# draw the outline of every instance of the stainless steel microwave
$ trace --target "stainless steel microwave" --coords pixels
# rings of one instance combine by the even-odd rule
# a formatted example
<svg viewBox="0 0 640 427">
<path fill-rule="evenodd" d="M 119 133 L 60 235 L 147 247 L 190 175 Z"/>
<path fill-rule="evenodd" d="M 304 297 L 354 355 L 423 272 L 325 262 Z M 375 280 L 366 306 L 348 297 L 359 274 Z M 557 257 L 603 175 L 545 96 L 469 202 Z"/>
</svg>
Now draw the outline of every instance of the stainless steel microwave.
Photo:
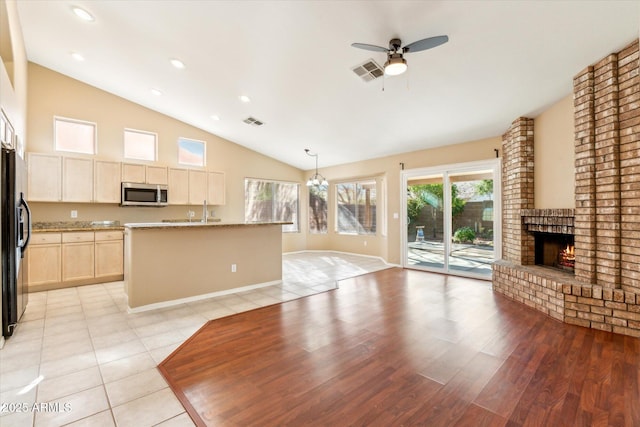
<svg viewBox="0 0 640 427">
<path fill-rule="evenodd" d="M 168 205 L 168 187 L 165 185 L 130 183 L 123 182 L 122 187 L 121 206 L 139 206 L 162 207 Z"/>
</svg>

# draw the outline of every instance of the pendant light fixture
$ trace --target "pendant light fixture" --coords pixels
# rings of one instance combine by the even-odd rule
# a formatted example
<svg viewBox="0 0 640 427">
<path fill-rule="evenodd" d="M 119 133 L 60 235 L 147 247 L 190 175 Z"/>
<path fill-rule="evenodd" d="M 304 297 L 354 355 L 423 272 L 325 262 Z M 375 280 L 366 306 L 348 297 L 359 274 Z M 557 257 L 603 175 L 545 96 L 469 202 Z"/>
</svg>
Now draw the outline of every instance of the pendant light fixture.
<svg viewBox="0 0 640 427">
<path fill-rule="evenodd" d="M 308 187 L 315 186 L 328 186 L 328 182 L 323 176 L 318 173 L 318 154 L 314 154 L 310 153 L 310 149 L 305 149 L 306 154 L 312 157 L 315 157 L 315 174 L 309 178 L 306 184 Z"/>
</svg>

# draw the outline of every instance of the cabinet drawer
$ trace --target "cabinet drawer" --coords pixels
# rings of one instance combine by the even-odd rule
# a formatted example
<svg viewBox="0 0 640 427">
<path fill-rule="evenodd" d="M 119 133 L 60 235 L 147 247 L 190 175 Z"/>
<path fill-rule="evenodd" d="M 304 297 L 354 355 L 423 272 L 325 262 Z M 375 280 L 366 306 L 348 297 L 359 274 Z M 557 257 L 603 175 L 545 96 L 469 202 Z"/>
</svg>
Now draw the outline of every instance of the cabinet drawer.
<svg viewBox="0 0 640 427">
<path fill-rule="evenodd" d="M 123 232 L 121 231 L 101 231 L 99 232 L 95 232 L 95 241 L 103 241 L 118 240 L 122 240 L 123 238 Z"/>
<path fill-rule="evenodd" d="M 94 232 L 69 232 L 67 233 L 63 233 L 62 238 L 62 242 L 65 243 L 90 242 L 94 242 Z"/>
<path fill-rule="evenodd" d="M 61 233 L 34 233 L 31 238 L 30 244 L 34 245 L 43 244 L 52 244 L 61 243 Z"/>
</svg>

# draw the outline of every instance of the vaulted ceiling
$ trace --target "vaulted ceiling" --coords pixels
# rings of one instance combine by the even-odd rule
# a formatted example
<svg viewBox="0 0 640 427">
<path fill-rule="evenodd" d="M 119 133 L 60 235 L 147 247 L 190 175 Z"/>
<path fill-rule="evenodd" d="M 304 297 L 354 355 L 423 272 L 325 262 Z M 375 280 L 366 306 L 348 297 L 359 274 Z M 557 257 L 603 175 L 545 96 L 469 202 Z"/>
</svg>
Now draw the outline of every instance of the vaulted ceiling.
<svg viewBox="0 0 640 427">
<path fill-rule="evenodd" d="M 500 135 L 519 116 L 533 117 L 564 96 L 571 94 L 572 77 L 589 64 L 637 39 L 640 25 L 640 1 L 194 1 L 18 0 L 18 8 L 29 60 L 305 170 L 314 168 L 313 160 L 304 154 L 305 147 L 319 154 L 320 167 Z M 363 82 L 351 69 L 369 59 L 384 65 L 386 54 L 351 48 L 353 42 L 387 46 L 391 38 L 400 38 L 404 44 L 437 35 L 449 35 L 449 42 L 436 48 L 404 55 L 409 67 L 405 74 Z M 78 5 L 95 17 L 93 22 L 81 21 L 71 10 Z M 261 126 L 251 126 L 242 121 L 251 116 L 265 123 Z M 175 69 L 169 59 L 180 59 L 186 68 Z M 71 53 L 81 54 L 84 61 L 73 60 Z M 248 104 L 238 100 L 241 94 L 250 97 Z M 163 92 L 160 96 L 151 93 L 151 88 Z"/>
</svg>

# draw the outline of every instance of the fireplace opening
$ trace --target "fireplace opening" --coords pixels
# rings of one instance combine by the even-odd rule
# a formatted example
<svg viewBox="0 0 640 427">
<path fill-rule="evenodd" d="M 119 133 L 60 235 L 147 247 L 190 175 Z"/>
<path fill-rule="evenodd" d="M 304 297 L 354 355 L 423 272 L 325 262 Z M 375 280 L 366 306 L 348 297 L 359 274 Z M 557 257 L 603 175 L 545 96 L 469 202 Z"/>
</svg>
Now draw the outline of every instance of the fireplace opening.
<svg viewBox="0 0 640 427">
<path fill-rule="evenodd" d="M 535 233 L 535 264 L 551 267 L 571 272 L 574 272 L 575 264 L 575 257 L 574 236 L 566 234 L 539 233 Z"/>
</svg>

